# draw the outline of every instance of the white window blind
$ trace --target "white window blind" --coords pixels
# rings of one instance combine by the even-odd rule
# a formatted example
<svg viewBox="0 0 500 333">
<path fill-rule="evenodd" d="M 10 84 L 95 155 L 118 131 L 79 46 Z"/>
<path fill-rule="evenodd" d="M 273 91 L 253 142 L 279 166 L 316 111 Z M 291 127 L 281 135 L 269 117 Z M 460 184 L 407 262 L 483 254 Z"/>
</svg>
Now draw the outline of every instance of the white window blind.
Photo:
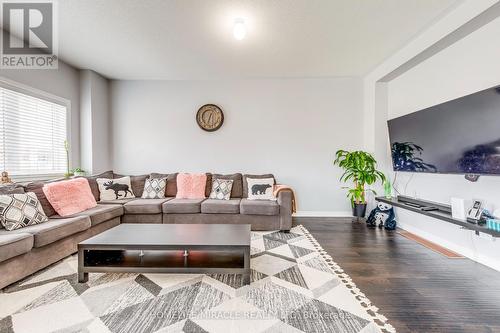
<svg viewBox="0 0 500 333">
<path fill-rule="evenodd" d="M 7 171 L 12 178 L 32 178 L 60 175 L 66 173 L 67 161 L 64 143 L 67 138 L 67 108 L 59 104 L 2 87 L 0 87 L 0 171 Z"/>
</svg>

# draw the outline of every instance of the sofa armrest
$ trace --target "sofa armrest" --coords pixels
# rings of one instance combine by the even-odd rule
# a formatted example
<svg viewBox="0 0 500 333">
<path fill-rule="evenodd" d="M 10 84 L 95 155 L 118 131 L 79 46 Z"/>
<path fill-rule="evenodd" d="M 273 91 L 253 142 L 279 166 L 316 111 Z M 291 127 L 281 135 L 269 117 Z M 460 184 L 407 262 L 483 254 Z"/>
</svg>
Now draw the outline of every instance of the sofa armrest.
<svg viewBox="0 0 500 333">
<path fill-rule="evenodd" d="M 280 207 L 280 230 L 287 231 L 291 230 L 292 224 L 292 198 L 293 194 L 291 190 L 285 190 L 280 191 L 277 196 L 277 202 Z"/>
</svg>

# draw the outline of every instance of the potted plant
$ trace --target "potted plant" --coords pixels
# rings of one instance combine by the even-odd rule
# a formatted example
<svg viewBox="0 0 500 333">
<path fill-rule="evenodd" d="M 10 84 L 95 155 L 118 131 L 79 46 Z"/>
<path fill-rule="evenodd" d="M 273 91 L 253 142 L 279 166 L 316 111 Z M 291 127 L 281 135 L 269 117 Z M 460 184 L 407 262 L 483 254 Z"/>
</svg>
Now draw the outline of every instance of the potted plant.
<svg viewBox="0 0 500 333">
<path fill-rule="evenodd" d="M 376 169 L 376 161 L 372 155 L 363 151 L 355 151 L 351 152 L 343 150 L 338 150 L 336 153 L 336 157 L 334 164 L 344 169 L 344 172 L 340 178 L 340 180 L 344 182 L 353 181 L 353 187 L 342 187 L 348 189 L 347 197 L 350 199 L 353 211 L 353 216 L 358 217 L 364 217 L 366 213 L 366 191 L 370 191 L 375 194 L 377 193 L 370 189 L 366 190 L 365 185 L 373 185 L 378 179 L 383 183 L 386 179 L 384 174 Z"/>
<path fill-rule="evenodd" d="M 73 171 L 73 175 L 76 176 L 85 176 L 86 172 L 86 171 L 80 168 L 75 168 Z"/>
</svg>

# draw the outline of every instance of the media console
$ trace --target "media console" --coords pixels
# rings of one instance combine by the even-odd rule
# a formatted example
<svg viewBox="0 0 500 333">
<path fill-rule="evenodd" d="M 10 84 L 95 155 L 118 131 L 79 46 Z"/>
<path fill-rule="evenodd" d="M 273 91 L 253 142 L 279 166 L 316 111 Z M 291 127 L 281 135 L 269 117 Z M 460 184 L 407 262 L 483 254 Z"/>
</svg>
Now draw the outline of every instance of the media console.
<svg viewBox="0 0 500 333">
<path fill-rule="evenodd" d="M 385 197 L 376 197 L 376 200 L 382 202 L 417 213 L 434 218 L 457 225 L 465 229 L 473 230 L 477 234 L 482 233 L 491 235 L 494 237 L 500 237 L 500 232 L 490 229 L 485 226 L 464 221 L 453 218 L 450 205 L 402 196 L 395 198 L 388 199 Z"/>
</svg>

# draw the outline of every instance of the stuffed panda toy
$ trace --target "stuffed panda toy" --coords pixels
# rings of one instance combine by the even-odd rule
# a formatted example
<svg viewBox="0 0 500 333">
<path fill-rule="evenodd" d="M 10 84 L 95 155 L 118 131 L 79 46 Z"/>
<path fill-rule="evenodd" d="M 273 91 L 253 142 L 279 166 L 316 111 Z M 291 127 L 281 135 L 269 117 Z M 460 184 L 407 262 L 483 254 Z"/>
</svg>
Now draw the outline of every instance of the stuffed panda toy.
<svg viewBox="0 0 500 333">
<path fill-rule="evenodd" d="M 387 230 L 395 230 L 396 226 L 395 214 L 392 205 L 381 202 L 378 202 L 377 207 L 372 210 L 366 222 L 369 227 L 374 227 L 378 225 L 379 229 L 383 227 Z"/>
</svg>

